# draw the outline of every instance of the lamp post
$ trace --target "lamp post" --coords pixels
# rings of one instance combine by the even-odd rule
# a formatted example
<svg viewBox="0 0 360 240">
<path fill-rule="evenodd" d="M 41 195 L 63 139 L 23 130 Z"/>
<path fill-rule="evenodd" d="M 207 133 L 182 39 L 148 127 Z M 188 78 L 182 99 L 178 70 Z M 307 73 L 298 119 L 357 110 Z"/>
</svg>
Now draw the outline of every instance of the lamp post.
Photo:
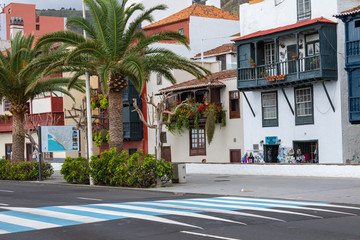
<svg viewBox="0 0 360 240">
<path fill-rule="evenodd" d="M 87 123 L 87 130 L 88 150 L 89 162 L 90 164 L 91 157 L 93 154 L 93 149 L 92 138 L 93 140 L 92 133 L 92 122 L 90 98 L 90 80 L 89 73 L 87 72 L 85 73 L 86 81 L 86 95 Z M 84 0 L 82 0 L 82 7 L 83 17 L 85 20 L 86 16 L 85 8 L 85 4 Z M 90 175 L 90 185 L 94 185 L 94 182 L 92 177 Z M 83 33 L 85 40 L 87 37 L 86 32 L 84 29 Z"/>
</svg>

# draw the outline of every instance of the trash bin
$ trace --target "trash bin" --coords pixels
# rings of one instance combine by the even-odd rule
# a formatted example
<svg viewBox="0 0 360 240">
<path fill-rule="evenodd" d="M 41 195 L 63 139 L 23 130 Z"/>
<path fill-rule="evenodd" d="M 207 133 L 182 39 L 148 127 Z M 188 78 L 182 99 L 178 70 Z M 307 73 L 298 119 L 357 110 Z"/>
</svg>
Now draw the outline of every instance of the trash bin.
<svg viewBox="0 0 360 240">
<path fill-rule="evenodd" d="M 174 183 L 186 183 L 186 164 L 184 163 L 173 163 L 173 171 L 174 175 L 172 181 Z"/>
</svg>

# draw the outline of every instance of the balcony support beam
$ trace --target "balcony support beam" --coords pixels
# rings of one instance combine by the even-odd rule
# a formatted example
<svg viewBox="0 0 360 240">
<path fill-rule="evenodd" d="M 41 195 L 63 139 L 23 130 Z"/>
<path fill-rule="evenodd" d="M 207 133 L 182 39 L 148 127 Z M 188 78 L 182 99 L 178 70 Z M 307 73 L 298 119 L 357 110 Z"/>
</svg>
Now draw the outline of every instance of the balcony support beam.
<svg viewBox="0 0 360 240">
<path fill-rule="evenodd" d="M 294 111 L 291 105 L 286 93 L 284 89 L 285 88 L 281 88 L 283 94 L 285 98 L 292 113 L 294 116 Z"/>
<path fill-rule="evenodd" d="M 242 92 L 245 98 L 252 113 L 255 119 L 255 114 L 253 109 L 247 97 L 245 92 Z"/>
<path fill-rule="evenodd" d="M 323 87 L 327 97 L 332 108 L 333 112 L 335 112 L 335 108 L 328 93 L 327 89 L 324 82 L 322 82 Z"/>
</svg>

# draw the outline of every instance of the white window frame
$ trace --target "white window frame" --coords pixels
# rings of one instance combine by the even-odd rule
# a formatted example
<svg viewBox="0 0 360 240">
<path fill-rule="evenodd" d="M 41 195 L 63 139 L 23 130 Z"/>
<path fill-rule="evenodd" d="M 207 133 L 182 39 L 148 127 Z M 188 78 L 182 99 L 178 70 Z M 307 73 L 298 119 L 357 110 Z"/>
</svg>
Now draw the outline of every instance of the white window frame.
<svg viewBox="0 0 360 240">
<path fill-rule="evenodd" d="M 297 11 L 298 21 L 302 21 L 304 20 L 311 19 L 311 0 L 297 0 Z"/>
<path fill-rule="evenodd" d="M 6 100 L 7 99 L 3 99 L 3 108 L 4 112 L 10 111 L 9 110 L 11 103 Z"/>
<path fill-rule="evenodd" d="M 295 89 L 295 93 L 296 115 L 298 117 L 305 117 L 312 116 L 313 114 L 313 100 L 312 91 L 311 87 L 304 87 L 306 88 L 301 88 Z"/>
<path fill-rule="evenodd" d="M 263 119 L 266 120 L 273 120 L 278 118 L 277 113 L 277 93 L 275 92 L 271 92 L 267 93 L 263 93 L 262 96 L 262 101 L 263 115 Z M 271 112 L 272 112 L 271 116 L 265 116 L 266 109 L 272 109 Z M 269 100 L 268 96 L 269 97 L 273 98 L 271 99 L 274 103 L 274 104 L 267 100 Z"/>
<path fill-rule="evenodd" d="M 265 65 L 271 64 L 275 63 L 275 49 L 274 42 L 269 42 L 271 43 L 265 43 L 264 46 L 264 53 Z"/>
</svg>

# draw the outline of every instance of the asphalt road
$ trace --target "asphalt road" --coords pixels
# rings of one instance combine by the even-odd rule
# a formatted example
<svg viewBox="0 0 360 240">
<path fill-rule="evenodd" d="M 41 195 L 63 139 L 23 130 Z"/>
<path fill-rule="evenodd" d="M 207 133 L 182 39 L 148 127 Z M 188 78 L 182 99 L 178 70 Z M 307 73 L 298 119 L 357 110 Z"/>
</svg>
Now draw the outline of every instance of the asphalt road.
<svg viewBox="0 0 360 240">
<path fill-rule="evenodd" d="M 0 240 L 33 239 L 39 240 L 76 239 L 122 239 L 126 240 L 135 239 L 157 240 L 162 239 L 189 239 L 258 240 L 294 240 L 298 239 L 305 240 L 334 240 L 360 240 L 360 206 L 352 205 L 337 205 L 321 202 L 294 201 L 277 199 L 234 197 L 229 196 L 161 193 L 157 192 L 128 190 L 100 187 L 47 185 L 0 181 Z"/>
</svg>

